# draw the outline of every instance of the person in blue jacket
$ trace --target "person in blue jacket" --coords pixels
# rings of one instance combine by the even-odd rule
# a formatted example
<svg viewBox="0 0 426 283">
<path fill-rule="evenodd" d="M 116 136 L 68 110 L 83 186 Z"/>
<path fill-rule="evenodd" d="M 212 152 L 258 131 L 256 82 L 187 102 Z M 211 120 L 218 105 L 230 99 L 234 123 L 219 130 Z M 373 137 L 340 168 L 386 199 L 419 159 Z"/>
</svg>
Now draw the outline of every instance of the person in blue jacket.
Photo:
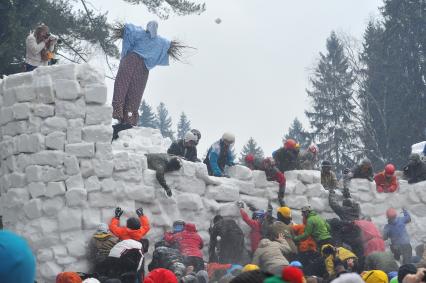
<svg viewBox="0 0 426 283">
<path fill-rule="evenodd" d="M 232 147 L 235 141 L 235 136 L 230 133 L 224 133 L 221 139 L 213 144 L 209 149 L 205 158 L 204 162 L 207 166 L 208 171 L 209 175 L 213 176 L 222 177 L 230 177 L 224 173 L 224 169 L 226 165 L 230 166 L 234 166 L 234 156 L 232 152 Z"/>
<path fill-rule="evenodd" d="M 402 209 L 403 216 L 397 218 L 397 212 L 394 208 L 390 208 L 386 211 L 386 215 L 389 223 L 385 225 L 383 233 L 383 240 L 391 239 L 391 244 L 390 248 L 396 260 L 399 260 L 402 254 L 403 262 L 401 263 L 405 264 L 409 263 L 412 256 L 412 247 L 410 243 L 410 238 L 406 229 L 406 224 L 411 222 L 411 218 L 410 215 L 406 209 Z"/>
</svg>

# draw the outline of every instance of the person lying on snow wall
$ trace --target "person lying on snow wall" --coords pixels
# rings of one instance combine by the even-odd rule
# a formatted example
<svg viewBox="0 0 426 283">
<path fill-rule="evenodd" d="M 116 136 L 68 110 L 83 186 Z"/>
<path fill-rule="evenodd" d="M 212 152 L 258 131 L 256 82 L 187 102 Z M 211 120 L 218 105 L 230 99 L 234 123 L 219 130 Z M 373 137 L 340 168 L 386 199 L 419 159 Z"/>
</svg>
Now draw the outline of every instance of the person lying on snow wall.
<svg viewBox="0 0 426 283">
<path fill-rule="evenodd" d="M 180 170 L 182 166 L 182 162 L 180 158 L 176 157 L 163 153 L 153 153 L 149 154 L 145 154 L 147 158 L 148 168 L 149 169 L 156 171 L 156 178 L 161 186 L 163 187 L 168 197 L 172 197 L 172 192 L 170 188 L 167 184 L 164 175 L 166 173 Z"/>
</svg>

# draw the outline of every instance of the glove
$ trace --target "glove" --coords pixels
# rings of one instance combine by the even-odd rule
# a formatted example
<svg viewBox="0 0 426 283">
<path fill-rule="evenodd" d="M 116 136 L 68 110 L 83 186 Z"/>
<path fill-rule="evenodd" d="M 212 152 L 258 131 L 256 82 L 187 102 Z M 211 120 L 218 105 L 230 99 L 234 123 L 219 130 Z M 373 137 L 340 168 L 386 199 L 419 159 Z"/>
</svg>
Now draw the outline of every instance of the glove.
<svg viewBox="0 0 426 283">
<path fill-rule="evenodd" d="M 119 219 L 122 215 L 124 212 L 120 207 L 117 207 L 115 210 L 115 218 Z"/>
<path fill-rule="evenodd" d="M 136 215 L 137 213 L 138 217 L 140 217 L 144 215 L 143 210 L 143 208 L 141 207 L 136 210 Z"/>
<path fill-rule="evenodd" d="M 172 192 L 170 188 L 168 188 L 165 190 L 168 197 L 172 197 Z"/>
<path fill-rule="evenodd" d="M 243 209 L 244 207 L 244 202 L 242 201 L 237 201 L 236 204 L 240 209 Z"/>
<path fill-rule="evenodd" d="M 350 170 L 349 168 L 346 168 L 343 170 L 343 174 L 346 174 L 344 175 L 349 174 Z"/>
</svg>

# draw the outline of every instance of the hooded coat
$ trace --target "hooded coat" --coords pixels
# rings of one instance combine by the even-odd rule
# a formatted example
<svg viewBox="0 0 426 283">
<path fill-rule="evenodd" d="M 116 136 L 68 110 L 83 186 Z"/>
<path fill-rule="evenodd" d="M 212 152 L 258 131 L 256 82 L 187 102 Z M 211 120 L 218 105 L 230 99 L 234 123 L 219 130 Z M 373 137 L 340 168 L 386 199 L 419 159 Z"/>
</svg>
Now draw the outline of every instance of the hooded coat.
<svg viewBox="0 0 426 283">
<path fill-rule="evenodd" d="M 109 226 L 110 231 L 121 240 L 123 240 L 132 239 L 137 241 L 141 240 L 143 236 L 144 236 L 148 233 L 150 229 L 150 225 L 147 216 L 143 215 L 139 217 L 139 220 L 141 225 L 140 229 L 134 230 L 130 229 L 126 227 L 120 227 L 119 224 L 119 219 L 113 217 Z"/>
<path fill-rule="evenodd" d="M 352 258 L 357 260 L 357 256 L 351 251 L 342 247 L 339 247 L 335 248 L 336 252 L 335 251 L 335 255 L 327 255 L 329 256 L 324 255 L 324 249 L 328 248 L 329 247 L 333 247 L 332 245 L 326 244 L 321 249 L 321 253 L 325 258 L 325 263 L 326 269 L 329 275 L 330 276 L 334 276 L 335 272 L 334 267 L 334 259 L 338 259 L 343 262 L 347 261 L 347 260 Z"/>
<path fill-rule="evenodd" d="M 184 158 L 188 161 L 195 162 L 198 160 L 197 155 L 197 148 L 194 146 L 185 146 L 185 141 L 182 139 L 179 140 L 172 143 L 167 151 L 167 153 L 173 155 L 180 156 Z"/>
<path fill-rule="evenodd" d="M 275 273 L 278 268 L 289 265 L 288 261 L 284 255 L 285 254 L 291 253 L 291 248 L 285 240 L 279 241 L 272 241 L 268 239 L 262 239 L 259 244 L 259 246 L 255 253 L 254 252 L 252 263 L 258 265 L 260 269 L 271 273 Z"/>
<path fill-rule="evenodd" d="M 364 256 L 368 256 L 370 254 L 374 252 L 385 252 L 385 245 L 384 241 L 380 232 L 374 223 L 370 221 L 364 220 L 354 220 L 355 225 L 359 227 L 361 231 L 361 236 L 363 244 L 364 252 Z"/>
<path fill-rule="evenodd" d="M 201 249 L 203 248 L 203 240 L 197 232 L 195 224 L 190 223 L 186 223 L 183 231 L 174 234 L 166 233 L 164 238 L 167 243 L 173 244 L 177 244 L 182 255 L 186 256 L 197 257 L 202 258 L 203 256 Z"/>
<path fill-rule="evenodd" d="M 363 165 L 357 165 L 351 170 L 352 176 L 351 176 L 352 178 L 367 179 L 371 181 L 373 181 L 374 171 L 373 173 L 373 169 L 370 165 L 368 168 L 368 170 L 363 170 Z"/>
<path fill-rule="evenodd" d="M 185 270 L 184 260 L 183 257 L 178 250 L 164 246 L 160 246 L 155 249 L 152 256 L 152 260 L 148 266 L 148 271 L 152 271 L 159 268 L 164 268 L 173 271 L 174 274 L 179 273 L 184 274 Z"/>
<path fill-rule="evenodd" d="M 310 211 L 307 217 L 307 224 L 306 222 L 305 230 L 303 234 L 295 237 L 294 240 L 297 241 L 303 240 L 309 237 L 310 236 L 317 242 L 331 238 L 330 231 L 330 227 L 328 223 L 314 211 Z"/>
</svg>

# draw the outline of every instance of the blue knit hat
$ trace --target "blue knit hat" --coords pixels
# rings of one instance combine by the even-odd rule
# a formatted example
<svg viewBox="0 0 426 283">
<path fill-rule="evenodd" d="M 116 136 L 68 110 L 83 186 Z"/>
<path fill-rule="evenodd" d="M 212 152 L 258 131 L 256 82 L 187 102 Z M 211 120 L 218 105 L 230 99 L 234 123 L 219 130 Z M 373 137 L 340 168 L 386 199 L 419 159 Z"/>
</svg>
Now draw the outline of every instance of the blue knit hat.
<svg viewBox="0 0 426 283">
<path fill-rule="evenodd" d="M 24 239 L 9 231 L 0 231 L 0 274 L 1 282 L 14 283 L 25 283 L 34 282 L 35 276 L 35 258 L 30 248 Z"/>
</svg>

